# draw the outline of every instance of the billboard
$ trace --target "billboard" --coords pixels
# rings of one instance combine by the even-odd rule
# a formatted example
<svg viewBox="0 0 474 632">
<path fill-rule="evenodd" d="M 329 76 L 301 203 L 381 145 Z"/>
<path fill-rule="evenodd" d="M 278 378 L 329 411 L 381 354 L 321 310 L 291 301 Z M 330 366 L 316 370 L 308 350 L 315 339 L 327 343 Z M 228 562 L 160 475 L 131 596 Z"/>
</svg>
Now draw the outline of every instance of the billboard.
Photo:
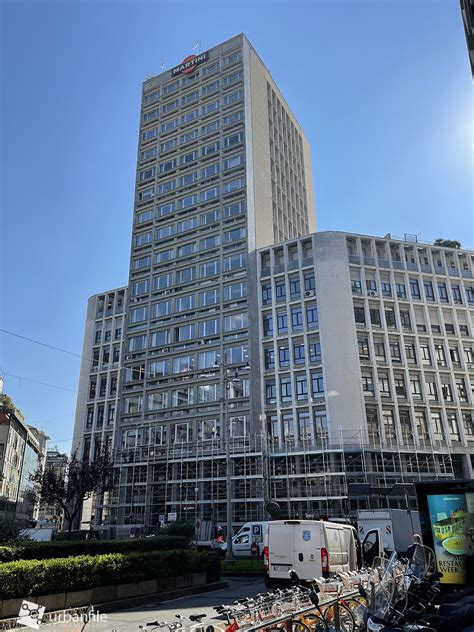
<svg viewBox="0 0 474 632">
<path fill-rule="evenodd" d="M 473 578 L 474 552 L 474 481 L 439 481 L 430 483 L 416 484 L 417 495 L 422 526 L 423 543 L 433 548 L 436 557 L 437 569 L 441 575 L 440 582 L 447 585 L 459 586 L 471 583 Z"/>
</svg>

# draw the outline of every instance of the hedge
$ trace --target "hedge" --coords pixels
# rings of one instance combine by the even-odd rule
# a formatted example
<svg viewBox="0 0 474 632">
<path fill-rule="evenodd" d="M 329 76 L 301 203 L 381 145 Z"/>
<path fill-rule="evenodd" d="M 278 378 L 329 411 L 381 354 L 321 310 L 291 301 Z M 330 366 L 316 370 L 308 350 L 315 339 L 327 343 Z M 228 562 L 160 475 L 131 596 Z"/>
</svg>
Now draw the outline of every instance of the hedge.
<svg viewBox="0 0 474 632">
<path fill-rule="evenodd" d="M 113 585 L 119 583 L 137 582 L 142 580 L 185 575 L 195 572 L 207 572 L 211 567 L 212 559 L 207 552 L 179 551 L 157 551 L 148 553 L 112 554 L 45 560 L 25 560 L 7 563 L 0 566 L 0 599 L 23 598 L 30 596 L 76 591 L 101 586 Z"/>
<path fill-rule="evenodd" d="M 182 536 L 158 536 L 153 538 L 122 540 L 61 541 L 43 542 L 22 541 L 12 545 L 0 546 L 0 562 L 9 562 L 23 560 L 40 560 L 54 558 L 62 558 L 81 555 L 99 555 L 107 553 L 126 553 L 151 551 L 184 549 L 188 546 L 189 538 Z"/>
</svg>

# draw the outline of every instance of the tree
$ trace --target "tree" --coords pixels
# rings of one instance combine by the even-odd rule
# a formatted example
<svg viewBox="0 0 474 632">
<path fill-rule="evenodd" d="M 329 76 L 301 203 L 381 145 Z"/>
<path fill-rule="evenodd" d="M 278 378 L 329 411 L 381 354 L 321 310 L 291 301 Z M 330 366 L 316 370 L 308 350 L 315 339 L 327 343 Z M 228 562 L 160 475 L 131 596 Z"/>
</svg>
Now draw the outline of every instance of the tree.
<svg viewBox="0 0 474 632">
<path fill-rule="evenodd" d="M 108 452 L 103 452 L 98 458 L 91 462 L 78 460 L 77 456 L 74 452 L 68 459 L 64 473 L 57 469 L 48 468 L 43 471 L 39 470 L 31 477 L 34 484 L 37 501 L 50 505 L 58 505 L 63 509 L 68 528 L 68 539 L 70 539 L 74 520 L 78 514 L 84 501 L 88 499 L 95 493 L 103 493 L 112 489 L 115 482 L 115 471 L 113 463 Z"/>
<path fill-rule="evenodd" d="M 7 512 L 3 513 L 0 513 L 0 544 L 8 544 L 20 539 L 29 539 L 21 533 L 25 526 L 20 520 L 18 520 L 14 513 Z"/>
<path fill-rule="evenodd" d="M 459 249 L 461 248 L 461 243 L 459 242 L 460 241 L 441 238 L 437 238 L 434 243 L 435 246 L 441 246 L 450 248 Z"/>
</svg>

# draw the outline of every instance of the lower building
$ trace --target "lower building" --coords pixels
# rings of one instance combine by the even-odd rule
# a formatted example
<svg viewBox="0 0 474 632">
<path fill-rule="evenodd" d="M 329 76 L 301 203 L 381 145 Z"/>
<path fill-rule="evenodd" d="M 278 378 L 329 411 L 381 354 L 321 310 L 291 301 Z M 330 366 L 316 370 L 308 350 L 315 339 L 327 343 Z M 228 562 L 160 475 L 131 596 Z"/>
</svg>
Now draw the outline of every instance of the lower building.
<svg viewBox="0 0 474 632">
<path fill-rule="evenodd" d="M 245 355 L 234 362 L 231 354 L 202 358 L 206 337 L 186 346 L 183 363 L 172 363 L 161 374 L 142 368 L 141 383 L 132 388 L 162 393 L 162 404 L 153 415 L 137 409 L 132 429 L 129 390 L 122 390 L 122 406 L 117 422 L 111 430 L 114 455 L 120 474 L 118 486 L 106 500 L 98 498 L 91 510 L 96 522 L 155 530 L 161 521 L 176 518 L 226 523 L 230 495 L 233 528 L 246 521 L 267 518 L 265 507 L 270 500 L 279 504 L 282 517 L 352 517 L 358 509 L 415 506 L 413 481 L 436 478 L 473 477 L 474 301 L 473 252 L 418 243 L 413 238 L 397 239 L 324 231 L 260 249 L 250 261 L 247 282 L 257 288 L 258 304 L 241 306 L 234 323 L 221 323 L 221 339 L 241 341 L 240 325 L 246 323 Z M 88 429 L 89 410 L 98 405 L 96 393 L 89 385 L 98 379 L 88 364 L 77 409 L 75 436 L 81 447 L 94 444 L 95 425 Z M 103 313 L 91 312 L 89 330 L 103 331 Z M 258 419 L 248 419 L 247 397 L 260 402 Z M 213 385 L 213 397 L 202 397 L 199 384 Z M 94 357 L 95 343 L 84 347 L 84 356 Z M 186 399 L 172 399 L 179 388 L 186 389 Z M 120 428 L 123 414 L 128 427 L 125 435 Z M 158 360 L 166 364 L 166 354 Z"/>
<path fill-rule="evenodd" d="M 63 524 L 63 510 L 60 505 L 46 505 L 41 502 L 38 511 L 38 520 L 41 526 L 52 526 L 60 530 Z M 58 478 L 62 479 L 66 478 L 68 459 L 67 454 L 61 453 L 58 450 L 56 446 L 54 449 L 48 449 L 46 455 L 44 466 L 44 470 L 52 470 L 56 472 Z"/>
</svg>

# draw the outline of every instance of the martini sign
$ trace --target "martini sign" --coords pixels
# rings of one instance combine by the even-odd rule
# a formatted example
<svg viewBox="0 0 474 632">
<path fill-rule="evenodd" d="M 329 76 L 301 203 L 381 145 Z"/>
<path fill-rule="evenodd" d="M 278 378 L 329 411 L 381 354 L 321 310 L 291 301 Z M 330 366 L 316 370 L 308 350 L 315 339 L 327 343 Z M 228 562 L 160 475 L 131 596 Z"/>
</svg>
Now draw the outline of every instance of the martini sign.
<svg viewBox="0 0 474 632">
<path fill-rule="evenodd" d="M 180 64 L 172 69 L 171 73 L 172 77 L 175 77 L 182 74 L 192 74 L 196 70 L 197 66 L 209 60 L 209 52 L 205 52 L 198 55 L 190 55 L 183 60 Z"/>
</svg>

